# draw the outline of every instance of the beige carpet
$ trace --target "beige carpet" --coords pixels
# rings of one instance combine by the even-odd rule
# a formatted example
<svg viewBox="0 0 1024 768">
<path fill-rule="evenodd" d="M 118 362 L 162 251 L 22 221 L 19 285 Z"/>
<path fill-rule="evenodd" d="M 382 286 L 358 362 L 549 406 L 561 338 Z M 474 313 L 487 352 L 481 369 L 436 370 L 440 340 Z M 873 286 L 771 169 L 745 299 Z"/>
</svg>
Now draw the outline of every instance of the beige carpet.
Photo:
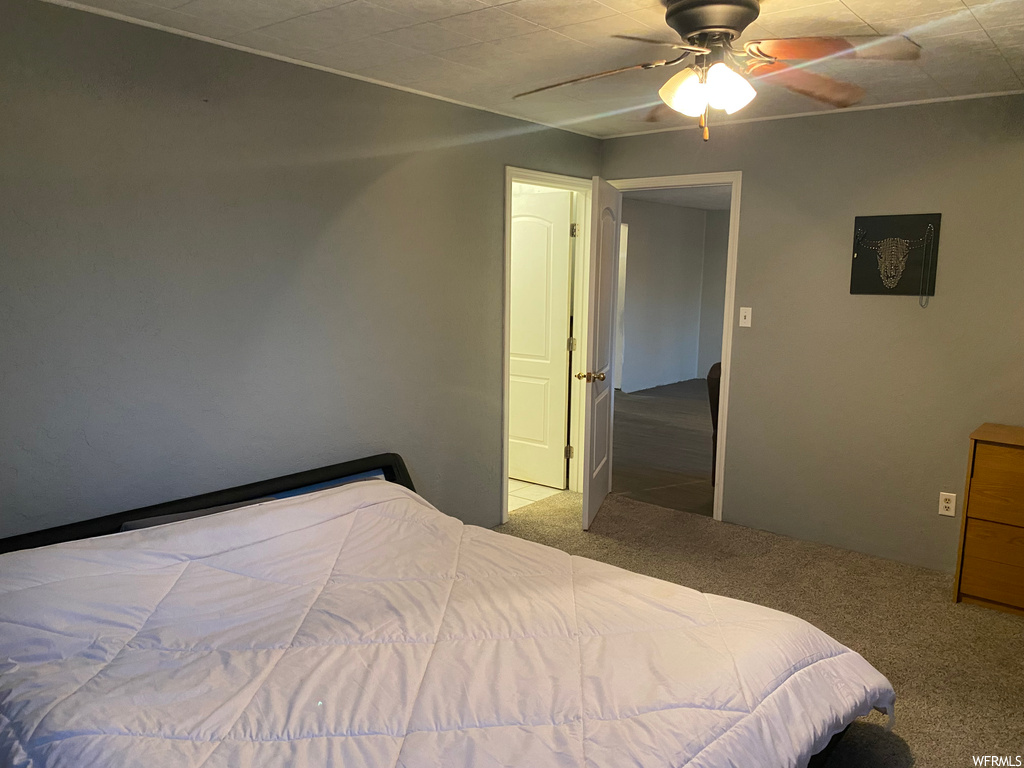
<svg viewBox="0 0 1024 768">
<path fill-rule="evenodd" d="M 830 768 L 956 768 L 973 765 L 972 755 L 1007 755 L 1024 757 L 1024 617 L 951 602 L 951 575 L 724 523 L 622 497 L 609 497 L 588 533 L 580 529 L 581 495 L 566 492 L 513 512 L 508 523 L 495 530 L 704 591 L 758 603 L 802 617 L 861 654 L 890 679 L 897 693 L 897 721 L 893 733 L 883 730 L 884 718 L 877 714 L 853 725 L 829 761 Z"/>
</svg>

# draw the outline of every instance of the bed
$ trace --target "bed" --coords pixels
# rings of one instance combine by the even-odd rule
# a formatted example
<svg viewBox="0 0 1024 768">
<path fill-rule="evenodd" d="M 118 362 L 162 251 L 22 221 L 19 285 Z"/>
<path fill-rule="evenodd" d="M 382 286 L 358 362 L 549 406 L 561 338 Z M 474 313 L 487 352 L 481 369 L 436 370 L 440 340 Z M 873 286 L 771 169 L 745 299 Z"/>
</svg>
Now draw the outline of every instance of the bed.
<svg viewBox="0 0 1024 768">
<path fill-rule="evenodd" d="M 163 768 L 305 766 L 497 767 L 660 766 L 775 768 L 813 764 L 851 721 L 876 709 L 893 715 L 894 693 L 888 681 L 862 657 L 793 615 L 674 585 L 457 521 L 418 497 L 400 456 L 388 454 L 2 541 L 0 559 L 0 765 L 22 768 L 159 766 Z M 137 528 L 140 519 L 164 524 Z"/>
</svg>

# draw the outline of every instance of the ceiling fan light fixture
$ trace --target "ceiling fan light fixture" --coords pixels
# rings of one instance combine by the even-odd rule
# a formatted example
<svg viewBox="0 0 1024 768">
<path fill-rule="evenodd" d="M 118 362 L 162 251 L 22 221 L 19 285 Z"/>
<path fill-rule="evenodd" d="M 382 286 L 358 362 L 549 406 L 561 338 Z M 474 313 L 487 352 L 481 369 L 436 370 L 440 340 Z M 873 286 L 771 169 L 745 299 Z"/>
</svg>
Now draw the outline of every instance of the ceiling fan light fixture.
<svg viewBox="0 0 1024 768">
<path fill-rule="evenodd" d="M 690 117 L 700 117 L 705 111 L 709 102 L 708 87 L 702 80 L 699 73 L 692 68 L 688 68 L 675 75 L 666 82 L 659 91 L 659 96 L 665 104 L 674 110 Z"/>
<path fill-rule="evenodd" d="M 756 95 L 756 91 L 746 79 L 723 63 L 719 62 L 712 65 L 709 69 L 706 76 L 706 85 L 708 102 L 712 108 L 724 110 L 728 114 L 732 114 L 746 106 Z"/>
</svg>

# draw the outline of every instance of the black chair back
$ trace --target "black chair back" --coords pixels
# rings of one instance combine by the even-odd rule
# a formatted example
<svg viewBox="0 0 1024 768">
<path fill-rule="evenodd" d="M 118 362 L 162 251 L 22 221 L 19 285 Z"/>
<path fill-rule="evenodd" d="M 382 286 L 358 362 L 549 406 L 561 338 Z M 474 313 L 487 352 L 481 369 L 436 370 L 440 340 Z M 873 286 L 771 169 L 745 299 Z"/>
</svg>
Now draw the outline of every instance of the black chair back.
<svg viewBox="0 0 1024 768">
<path fill-rule="evenodd" d="M 718 422 L 720 393 L 721 373 L 721 363 L 717 362 L 711 367 L 707 376 L 707 382 L 713 429 L 717 434 Z"/>
<path fill-rule="evenodd" d="M 715 485 L 717 455 L 717 437 L 719 410 L 721 377 L 721 363 L 717 362 L 711 368 L 707 376 L 707 383 L 713 432 L 711 479 L 711 485 Z"/>
</svg>

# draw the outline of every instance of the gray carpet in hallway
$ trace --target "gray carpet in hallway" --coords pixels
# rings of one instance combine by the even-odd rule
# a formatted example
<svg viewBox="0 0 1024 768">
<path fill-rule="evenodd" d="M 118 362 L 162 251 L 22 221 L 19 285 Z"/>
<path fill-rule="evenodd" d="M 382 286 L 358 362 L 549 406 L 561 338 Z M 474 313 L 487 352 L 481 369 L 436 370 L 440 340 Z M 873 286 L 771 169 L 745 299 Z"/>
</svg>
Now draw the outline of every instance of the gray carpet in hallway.
<svg viewBox="0 0 1024 768">
<path fill-rule="evenodd" d="M 892 734 L 884 730 L 884 718 L 877 714 L 853 724 L 829 761 L 829 768 L 956 768 L 973 765 L 973 755 L 1001 755 L 1024 756 L 1024 618 L 951 601 L 951 575 L 716 521 L 704 517 L 615 496 L 608 497 L 589 532 L 580 530 L 581 494 L 564 492 L 511 513 L 509 522 L 495 530 L 707 592 L 753 602 L 800 616 L 863 655 L 891 681 L 897 693 L 896 726 Z"/>
<path fill-rule="evenodd" d="M 710 482 L 712 443 L 712 427 L 705 379 L 694 379 L 631 393 L 615 392 L 613 441 L 613 493 L 668 508 L 711 516 L 713 512 L 713 488 Z"/>
</svg>

